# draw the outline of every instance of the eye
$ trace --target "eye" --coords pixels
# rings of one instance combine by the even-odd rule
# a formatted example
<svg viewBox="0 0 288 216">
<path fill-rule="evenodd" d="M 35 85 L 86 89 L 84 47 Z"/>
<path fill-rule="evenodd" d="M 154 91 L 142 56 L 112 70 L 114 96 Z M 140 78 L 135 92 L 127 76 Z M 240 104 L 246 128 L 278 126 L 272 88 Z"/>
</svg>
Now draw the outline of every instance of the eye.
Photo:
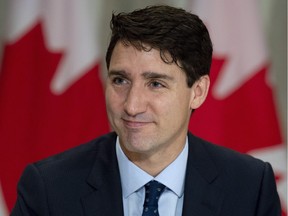
<svg viewBox="0 0 288 216">
<path fill-rule="evenodd" d="M 120 77 L 114 77 L 112 80 L 113 83 L 117 85 L 120 85 L 127 84 L 127 80 Z"/>
<path fill-rule="evenodd" d="M 163 84 L 157 81 L 152 81 L 152 83 L 151 81 L 149 85 L 153 88 L 161 88 L 165 87 Z"/>
</svg>

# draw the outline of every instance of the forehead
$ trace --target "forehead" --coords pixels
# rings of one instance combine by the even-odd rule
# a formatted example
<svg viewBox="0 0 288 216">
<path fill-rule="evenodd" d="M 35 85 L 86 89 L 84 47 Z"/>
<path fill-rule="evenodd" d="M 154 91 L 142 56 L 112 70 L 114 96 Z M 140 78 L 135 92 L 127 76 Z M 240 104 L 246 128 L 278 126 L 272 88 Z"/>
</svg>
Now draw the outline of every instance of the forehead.
<svg viewBox="0 0 288 216">
<path fill-rule="evenodd" d="M 110 64 L 109 71 L 117 69 L 118 70 L 123 70 L 128 71 L 133 69 L 134 70 L 157 71 L 166 71 L 167 73 L 171 71 L 182 71 L 180 67 L 174 63 L 169 63 L 164 62 L 160 55 L 160 51 L 156 49 L 152 48 L 151 49 L 148 45 L 146 50 L 138 49 L 131 45 L 127 45 L 122 43 L 123 42 L 118 42 L 115 47 L 112 54 Z M 165 53 L 165 57 L 167 61 L 171 62 L 172 59 L 169 53 Z"/>
</svg>

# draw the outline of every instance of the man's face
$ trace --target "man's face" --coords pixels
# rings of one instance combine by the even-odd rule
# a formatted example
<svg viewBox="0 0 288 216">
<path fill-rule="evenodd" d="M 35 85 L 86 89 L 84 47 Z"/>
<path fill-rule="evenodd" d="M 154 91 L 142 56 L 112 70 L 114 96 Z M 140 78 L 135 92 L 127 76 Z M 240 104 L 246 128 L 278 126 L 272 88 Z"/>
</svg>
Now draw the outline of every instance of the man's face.
<svg viewBox="0 0 288 216">
<path fill-rule="evenodd" d="M 136 49 L 132 46 L 125 46 L 119 41 L 115 47 L 112 55 L 106 84 L 106 101 L 108 117 L 111 125 L 118 135 L 120 139 L 120 143 L 123 150 L 130 160 L 137 155 L 145 155 L 149 157 L 154 155 L 163 156 L 170 154 L 178 154 L 182 149 L 185 142 L 191 110 L 191 103 L 194 94 L 192 88 L 188 88 L 186 81 L 186 75 L 175 63 L 171 64 L 164 63 L 161 58 L 158 50 L 142 51 Z"/>
</svg>

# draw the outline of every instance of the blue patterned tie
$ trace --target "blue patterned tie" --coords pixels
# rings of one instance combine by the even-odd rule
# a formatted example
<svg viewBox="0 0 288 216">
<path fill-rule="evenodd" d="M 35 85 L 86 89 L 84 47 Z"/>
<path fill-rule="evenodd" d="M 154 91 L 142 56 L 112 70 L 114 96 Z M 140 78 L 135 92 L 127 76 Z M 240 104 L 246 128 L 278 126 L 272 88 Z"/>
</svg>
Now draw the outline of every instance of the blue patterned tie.
<svg viewBox="0 0 288 216">
<path fill-rule="evenodd" d="M 158 201 L 161 194 L 164 190 L 165 186 L 162 184 L 154 180 L 149 182 L 145 185 L 145 198 L 143 206 L 143 211 L 142 216 L 159 216 L 158 209 Z"/>
</svg>

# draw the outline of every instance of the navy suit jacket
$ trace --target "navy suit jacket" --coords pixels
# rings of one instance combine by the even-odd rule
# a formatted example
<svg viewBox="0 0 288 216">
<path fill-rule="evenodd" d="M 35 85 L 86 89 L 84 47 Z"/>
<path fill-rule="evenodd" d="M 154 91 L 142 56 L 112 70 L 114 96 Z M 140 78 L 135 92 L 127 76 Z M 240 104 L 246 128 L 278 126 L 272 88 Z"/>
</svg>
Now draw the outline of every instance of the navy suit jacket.
<svg viewBox="0 0 288 216">
<path fill-rule="evenodd" d="M 123 215 L 121 182 L 115 148 L 116 134 L 110 133 L 85 144 L 39 162 L 29 165 L 25 170 L 18 184 L 18 197 L 11 215 L 16 216 L 28 215 L 51 216 L 119 216 Z M 189 133 L 188 137 L 189 143 L 189 154 L 188 158 L 184 193 L 183 216 L 280 216 L 281 212 L 279 198 L 277 193 L 273 171 L 270 165 L 259 160 L 210 143 L 196 137 Z"/>
</svg>

